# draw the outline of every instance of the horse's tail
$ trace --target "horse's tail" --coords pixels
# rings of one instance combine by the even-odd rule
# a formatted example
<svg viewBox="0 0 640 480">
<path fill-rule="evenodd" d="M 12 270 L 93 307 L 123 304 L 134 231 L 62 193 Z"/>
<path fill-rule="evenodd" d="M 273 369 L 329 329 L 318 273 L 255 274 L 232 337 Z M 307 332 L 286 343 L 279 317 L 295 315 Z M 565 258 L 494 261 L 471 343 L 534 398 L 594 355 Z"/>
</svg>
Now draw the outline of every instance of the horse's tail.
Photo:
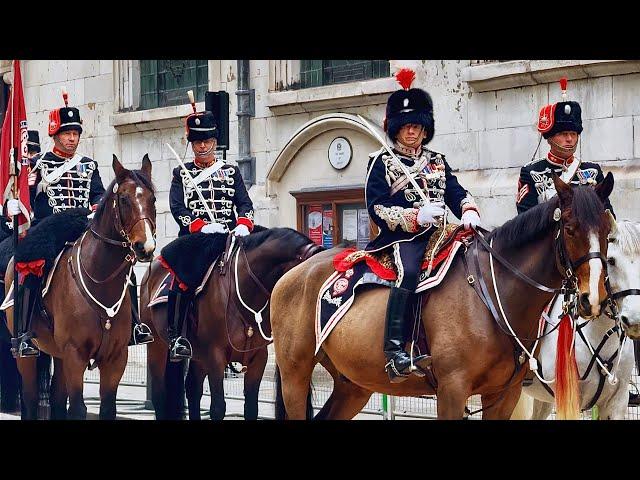
<svg viewBox="0 0 640 480">
<path fill-rule="evenodd" d="M 166 419 L 171 420 L 183 420 L 185 407 L 185 383 L 184 378 L 186 361 L 174 362 L 167 361 L 165 372 L 166 398 Z"/>
<path fill-rule="evenodd" d="M 282 391 L 282 384 L 280 372 L 278 365 L 276 363 L 275 372 L 276 391 L 275 408 L 275 420 L 286 420 L 286 411 Z M 308 396 L 307 394 L 306 415 L 306 419 L 309 420 L 313 419 L 314 413 L 312 400 L 313 382 L 310 382 Z"/>
<path fill-rule="evenodd" d="M 569 315 L 563 315 L 558 331 L 556 358 L 556 382 L 555 395 L 557 419 L 579 419 L 580 411 L 580 402 L 578 380 L 578 372 L 575 354 L 574 341 L 574 331 L 572 327 L 572 321 Z"/>
</svg>

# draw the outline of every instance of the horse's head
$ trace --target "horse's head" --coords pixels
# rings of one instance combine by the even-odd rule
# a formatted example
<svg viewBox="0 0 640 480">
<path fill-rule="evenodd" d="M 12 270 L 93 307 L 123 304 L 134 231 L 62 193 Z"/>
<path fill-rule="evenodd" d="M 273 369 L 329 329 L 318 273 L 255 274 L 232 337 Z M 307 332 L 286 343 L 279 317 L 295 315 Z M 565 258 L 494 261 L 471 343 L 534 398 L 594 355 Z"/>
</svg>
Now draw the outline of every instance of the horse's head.
<svg viewBox="0 0 640 480">
<path fill-rule="evenodd" d="M 144 262 L 151 261 L 156 247 L 155 231 L 156 215 L 154 187 L 151 181 L 152 164 L 146 153 L 142 161 L 142 170 L 129 170 L 122 166 L 117 157 L 113 154 L 113 167 L 115 178 L 111 192 L 107 192 L 108 195 L 113 195 L 114 199 L 111 203 L 114 213 L 113 217 L 119 234 L 129 242 L 138 260 Z"/>
<path fill-rule="evenodd" d="M 553 179 L 559 199 L 561 229 L 558 233 L 561 266 L 565 274 L 574 275 L 577 280 L 578 296 L 578 313 L 584 318 L 592 318 L 599 315 L 601 303 L 606 299 L 607 294 L 605 286 L 606 271 L 607 237 L 611 228 L 609 217 L 606 213 L 603 204 L 613 189 L 613 177 L 610 172 L 603 181 L 594 188 L 583 186 L 572 188 L 555 175 Z"/>
<path fill-rule="evenodd" d="M 617 305 L 623 328 L 629 337 L 635 340 L 640 339 L 640 224 L 627 221 L 616 222 L 613 216 L 609 213 L 612 228 L 610 233 L 607 258 L 609 279 L 611 287 L 611 294 Z"/>
</svg>

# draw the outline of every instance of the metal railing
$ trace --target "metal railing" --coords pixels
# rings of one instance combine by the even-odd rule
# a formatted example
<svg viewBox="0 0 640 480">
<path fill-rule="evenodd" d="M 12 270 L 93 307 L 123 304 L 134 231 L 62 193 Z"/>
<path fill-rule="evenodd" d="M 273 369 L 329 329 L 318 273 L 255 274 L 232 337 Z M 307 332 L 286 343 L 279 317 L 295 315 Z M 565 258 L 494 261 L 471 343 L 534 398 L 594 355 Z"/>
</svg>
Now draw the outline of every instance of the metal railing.
<svg viewBox="0 0 640 480">
<path fill-rule="evenodd" d="M 430 396 L 418 397 L 389 397 L 376 393 L 369 400 L 361 412 L 367 414 L 377 415 L 385 419 L 405 418 L 432 419 L 437 418 L 437 403 L 435 397 Z M 147 387 L 146 346 L 129 347 L 129 360 L 120 384 L 124 386 L 132 386 Z M 330 375 L 322 366 L 317 365 L 312 378 L 313 387 L 312 400 L 314 408 L 320 409 L 328 399 L 333 389 L 333 381 Z M 270 345 L 268 361 L 259 392 L 259 402 L 272 405 L 275 403 L 275 358 Z M 233 400 L 243 400 L 243 374 L 226 373 L 225 383 L 225 398 Z M 480 396 L 476 395 L 470 398 L 467 403 L 467 408 L 471 411 L 481 408 Z M 636 407 L 628 407 L 626 419 L 633 420 L 640 420 L 640 409 Z M 94 383 L 99 382 L 99 370 L 85 372 L 85 382 Z M 632 377 L 632 382 L 636 385 L 640 385 L 640 377 L 636 369 Z M 582 419 L 588 420 L 592 418 L 591 410 L 582 413 Z M 208 382 L 204 382 L 204 395 L 210 395 Z M 468 417 L 471 419 L 481 419 L 481 413 Z M 634 386 L 630 385 L 630 391 L 636 391 Z M 555 418 L 555 413 L 550 417 Z"/>
</svg>

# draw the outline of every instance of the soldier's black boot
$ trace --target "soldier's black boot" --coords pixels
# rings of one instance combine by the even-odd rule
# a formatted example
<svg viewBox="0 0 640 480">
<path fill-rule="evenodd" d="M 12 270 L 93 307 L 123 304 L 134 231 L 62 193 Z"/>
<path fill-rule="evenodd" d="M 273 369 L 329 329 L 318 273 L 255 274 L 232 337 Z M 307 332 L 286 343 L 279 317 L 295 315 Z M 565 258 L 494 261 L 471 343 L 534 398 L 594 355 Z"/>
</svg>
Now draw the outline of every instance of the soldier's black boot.
<svg viewBox="0 0 640 480">
<path fill-rule="evenodd" d="M 384 343 L 384 353 L 387 361 L 385 368 L 388 374 L 391 383 L 400 383 L 406 380 L 412 372 L 419 376 L 424 376 L 424 373 L 417 367 L 424 363 L 425 368 L 429 360 L 428 356 L 424 355 L 414 359 L 414 365 L 412 365 L 410 355 L 405 351 L 404 328 L 405 315 L 409 301 L 414 293 L 409 290 L 401 288 L 392 287 L 388 303 L 386 317 Z"/>
<path fill-rule="evenodd" d="M 17 323 L 17 327 L 18 337 L 11 339 L 12 353 L 14 357 L 39 357 L 40 351 L 33 341 L 34 335 L 31 329 L 31 322 L 40 289 L 40 278 L 36 277 L 32 275 L 28 275 L 23 285 L 18 285 L 13 304 L 19 306 L 17 316 L 13 318 Z M 14 307 L 14 313 L 17 311 Z"/>
<path fill-rule="evenodd" d="M 134 280 L 133 284 L 129 284 L 129 291 L 131 298 L 132 330 L 132 334 L 128 346 L 145 344 L 153 342 L 154 338 L 149 327 L 140 321 L 138 302 L 137 288 Z"/>
<path fill-rule="evenodd" d="M 184 330 L 186 313 L 191 300 L 191 295 L 184 293 L 170 290 L 168 296 L 168 301 L 167 305 L 170 347 L 169 352 L 169 360 L 175 362 L 180 361 L 192 357 L 192 350 L 191 345 L 187 338 Z"/>
</svg>

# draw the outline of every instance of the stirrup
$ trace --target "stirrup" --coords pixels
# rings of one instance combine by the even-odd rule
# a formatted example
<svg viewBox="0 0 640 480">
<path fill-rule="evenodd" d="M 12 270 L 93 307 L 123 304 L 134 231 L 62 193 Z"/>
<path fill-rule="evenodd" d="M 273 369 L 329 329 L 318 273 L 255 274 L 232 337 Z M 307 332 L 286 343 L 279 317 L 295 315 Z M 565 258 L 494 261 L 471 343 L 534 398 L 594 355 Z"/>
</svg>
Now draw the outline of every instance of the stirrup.
<svg viewBox="0 0 640 480">
<path fill-rule="evenodd" d="M 184 359 L 190 359 L 192 356 L 192 348 L 190 343 L 188 339 L 182 336 L 180 336 L 172 341 L 170 351 L 170 361 L 180 361 Z M 177 351 L 180 349 L 181 351 Z"/>
<path fill-rule="evenodd" d="M 150 329 L 146 324 L 142 323 L 138 323 L 134 325 L 133 334 L 133 345 L 140 345 L 154 342 L 154 338 Z M 143 337 L 138 341 L 138 336 Z"/>
<path fill-rule="evenodd" d="M 389 377 L 391 383 L 400 383 L 406 381 L 410 374 L 401 373 L 395 365 L 394 359 L 390 359 L 385 366 L 385 370 Z"/>
<path fill-rule="evenodd" d="M 32 337 L 26 334 L 22 334 L 18 339 L 12 339 L 12 347 L 11 349 L 13 357 L 16 358 L 38 357 L 40 354 L 40 349 L 31 343 Z M 19 345 L 16 352 L 15 344 L 19 341 Z"/>
</svg>

